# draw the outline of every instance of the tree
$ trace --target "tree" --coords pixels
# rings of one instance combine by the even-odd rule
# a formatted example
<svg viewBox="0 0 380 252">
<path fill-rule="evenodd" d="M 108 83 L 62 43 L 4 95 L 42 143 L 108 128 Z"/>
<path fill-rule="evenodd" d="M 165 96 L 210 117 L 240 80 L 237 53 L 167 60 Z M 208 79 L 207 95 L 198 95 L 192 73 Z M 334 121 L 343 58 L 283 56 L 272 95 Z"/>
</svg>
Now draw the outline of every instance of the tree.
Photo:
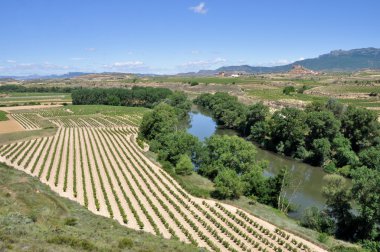
<svg viewBox="0 0 380 252">
<path fill-rule="evenodd" d="M 328 139 L 326 138 L 322 138 L 320 139 L 315 139 L 312 143 L 312 149 L 313 155 L 311 156 L 311 160 L 312 164 L 319 165 L 321 166 L 322 165 L 326 164 L 329 159 L 330 159 L 331 145 Z"/>
<path fill-rule="evenodd" d="M 220 199 L 225 199 L 227 198 L 232 199 L 236 199 L 240 197 L 243 191 L 243 186 L 241 182 L 240 178 L 237 173 L 233 170 L 229 169 L 225 169 L 221 171 L 220 171 L 214 181 L 215 183 L 215 190 L 213 193 L 213 197 Z"/>
<path fill-rule="evenodd" d="M 309 130 L 305 122 L 306 118 L 306 114 L 301 110 L 294 108 L 286 108 L 275 112 L 272 117 L 271 124 L 271 136 L 272 144 L 278 148 L 277 144 L 278 145 L 282 143 L 283 151 L 286 155 L 293 155 L 299 146 L 304 146 L 305 142 L 305 137 Z"/>
<path fill-rule="evenodd" d="M 263 175 L 263 170 L 268 166 L 268 162 L 259 162 L 253 166 L 245 173 L 241 176 L 241 180 L 243 184 L 244 190 L 244 195 L 247 196 L 254 196 L 258 198 L 261 198 L 265 196 L 267 192 L 267 188 L 266 179 Z"/>
<path fill-rule="evenodd" d="M 160 136 L 158 140 L 159 141 L 158 154 L 158 158 L 161 160 L 169 161 L 172 165 L 176 165 L 182 155 L 184 154 L 193 159 L 193 161 L 197 161 L 197 157 L 200 153 L 201 144 L 198 139 L 198 138 L 184 131 L 176 131 Z"/>
<path fill-rule="evenodd" d="M 249 138 L 251 139 L 262 146 L 264 146 L 268 143 L 267 142 L 269 139 L 268 133 L 270 133 L 270 126 L 268 122 L 266 121 L 260 121 L 256 123 L 251 127 Z"/>
<path fill-rule="evenodd" d="M 321 233 L 325 233 L 332 234 L 334 233 L 334 220 L 329 217 L 326 212 L 320 210 L 316 207 L 306 208 L 305 210 L 302 217 L 300 221 L 301 226 L 315 230 Z"/>
<path fill-rule="evenodd" d="M 358 164 L 359 160 L 356 154 L 352 149 L 351 146 L 350 141 L 340 134 L 339 134 L 333 139 L 332 144 L 332 148 L 333 158 L 335 163 L 337 167 L 342 167 L 346 165 L 354 166 Z"/>
<path fill-rule="evenodd" d="M 175 108 L 180 119 L 186 117 L 191 108 L 191 101 L 189 101 L 187 96 L 184 92 L 176 91 L 174 93 L 169 96 L 168 97 L 166 101 L 166 103 L 167 103 Z"/>
<path fill-rule="evenodd" d="M 144 115 L 140 128 L 140 137 L 150 140 L 154 139 L 160 135 L 167 134 L 175 131 L 178 123 L 177 115 L 175 109 L 170 105 L 163 103 L 158 104 L 152 111 Z"/>
<path fill-rule="evenodd" d="M 260 102 L 248 107 L 245 129 L 245 134 L 249 134 L 251 129 L 255 124 L 260 122 L 264 122 L 269 114 L 269 107 L 264 105 L 262 102 Z"/>
<path fill-rule="evenodd" d="M 374 147 L 373 146 L 366 149 L 362 150 L 359 154 L 360 163 L 368 168 L 380 171 L 380 146 Z"/>
<path fill-rule="evenodd" d="M 283 94 L 287 95 L 291 95 L 289 94 L 296 91 L 294 87 L 292 86 L 286 86 L 285 88 L 284 86 L 283 93 Z"/>
<path fill-rule="evenodd" d="M 335 220 L 336 224 L 336 236 L 339 238 L 348 239 L 352 239 L 354 234 L 353 221 L 353 217 L 350 211 L 351 209 L 350 201 L 351 199 L 350 194 L 350 190 L 347 185 L 344 177 L 335 174 L 330 175 L 326 175 L 324 179 L 326 184 L 322 189 L 322 193 L 326 199 L 326 204 L 328 208 L 328 212 L 331 217 Z"/>
<path fill-rule="evenodd" d="M 378 230 L 380 222 L 380 172 L 375 170 L 370 170 L 362 166 L 352 173 L 353 182 L 352 193 L 353 198 L 359 206 L 360 215 L 358 220 L 357 235 L 356 239 L 365 239 L 372 240 L 379 236 L 379 230 Z"/>
<path fill-rule="evenodd" d="M 367 109 L 349 106 L 347 110 L 344 114 L 342 118 L 342 132 L 346 138 L 350 140 L 353 150 L 357 152 L 358 151 L 364 148 L 372 145 L 375 138 L 379 136 L 379 130 L 380 128 L 379 123 L 377 120 L 378 116 L 376 112 Z"/>
<path fill-rule="evenodd" d="M 255 164 L 255 160 L 256 150 L 253 144 L 243 139 L 236 136 L 218 135 L 214 135 L 205 141 L 205 147 L 204 156 L 202 157 L 201 164 L 199 171 L 201 174 L 213 180 L 217 176 L 219 171 L 226 169 L 230 169 L 236 171 L 237 174 L 241 174 L 247 171 Z"/>
<path fill-rule="evenodd" d="M 175 170 L 176 174 L 181 175 L 191 175 L 191 174 L 193 170 L 193 165 L 191 161 L 191 160 L 188 155 L 181 155 L 176 165 Z"/>
<path fill-rule="evenodd" d="M 329 140 L 331 140 L 339 133 L 341 124 L 339 120 L 336 119 L 332 112 L 326 111 L 322 111 L 318 112 L 311 112 L 307 113 L 306 123 L 310 130 L 307 138 L 309 143 L 312 143 L 316 139 L 326 138 Z"/>
</svg>

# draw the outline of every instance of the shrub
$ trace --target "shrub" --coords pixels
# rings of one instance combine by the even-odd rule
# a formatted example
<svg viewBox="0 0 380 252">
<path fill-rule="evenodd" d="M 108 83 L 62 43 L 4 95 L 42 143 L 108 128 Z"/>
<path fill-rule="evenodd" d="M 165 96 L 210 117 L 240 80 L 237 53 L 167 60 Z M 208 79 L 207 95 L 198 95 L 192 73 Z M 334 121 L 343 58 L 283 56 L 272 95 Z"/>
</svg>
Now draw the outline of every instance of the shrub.
<svg viewBox="0 0 380 252">
<path fill-rule="evenodd" d="M 182 175 L 191 175 L 191 174 L 193 170 L 193 165 L 191 161 L 191 160 L 188 155 L 181 155 L 178 162 L 177 162 L 175 170 L 177 174 Z"/>
<path fill-rule="evenodd" d="M 291 95 L 289 94 L 296 91 L 295 90 L 294 86 L 286 86 L 283 90 L 283 94 L 287 95 Z"/>
<path fill-rule="evenodd" d="M 80 239 L 75 237 L 69 236 L 57 236 L 50 238 L 46 241 L 49 243 L 61 245 L 67 245 L 72 247 L 72 248 L 85 250 L 89 251 L 93 251 L 97 249 L 96 248 L 90 241 L 84 239 Z"/>
<path fill-rule="evenodd" d="M 77 220 L 76 218 L 68 217 L 69 218 L 65 218 L 64 223 L 65 225 L 70 226 L 75 226 L 77 224 Z"/>
<path fill-rule="evenodd" d="M 129 249 L 133 247 L 133 241 L 129 238 L 125 238 L 121 239 L 118 243 L 118 247 L 121 249 L 129 248 Z"/>
<path fill-rule="evenodd" d="M 318 238 L 317 238 L 319 242 L 324 243 L 326 243 L 329 239 L 329 238 L 328 234 L 324 233 L 320 233 L 318 236 Z"/>
</svg>

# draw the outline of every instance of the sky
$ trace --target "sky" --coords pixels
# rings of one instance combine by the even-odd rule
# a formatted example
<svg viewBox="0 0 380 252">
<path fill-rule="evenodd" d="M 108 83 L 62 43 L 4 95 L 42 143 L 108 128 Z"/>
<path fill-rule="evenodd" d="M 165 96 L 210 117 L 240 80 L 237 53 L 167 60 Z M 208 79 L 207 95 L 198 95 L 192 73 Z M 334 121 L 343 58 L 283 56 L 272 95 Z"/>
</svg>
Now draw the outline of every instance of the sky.
<svg viewBox="0 0 380 252">
<path fill-rule="evenodd" d="M 120 72 L 170 74 L 216 68 L 227 65 L 239 65 L 270 66 L 287 64 L 303 58 L 311 58 L 338 49 L 349 49 L 369 47 L 380 48 L 380 21 L 379 16 L 380 0 L 219 0 L 134 0 L 0 0 L 0 76 L 8 75 L 57 74 L 76 71 L 91 72 Z"/>
</svg>

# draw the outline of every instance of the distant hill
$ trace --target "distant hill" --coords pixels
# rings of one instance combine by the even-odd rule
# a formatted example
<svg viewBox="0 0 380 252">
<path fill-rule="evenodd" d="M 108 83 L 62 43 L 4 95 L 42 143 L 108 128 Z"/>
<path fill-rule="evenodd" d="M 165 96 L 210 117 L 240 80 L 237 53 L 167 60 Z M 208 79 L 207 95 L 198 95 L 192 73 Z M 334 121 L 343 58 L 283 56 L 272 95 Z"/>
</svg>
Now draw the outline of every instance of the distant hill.
<svg viewBox="0 0 380 252">
<path fill-rule="evenodd" d="M 336 50 L 326 54 L 320 55 L 319 57 L 297 61 L 291 64 L 271 67 L 262 67 L 245 65 L 235 66 L 225 66 L 212 71 L 206 71 L 208 73 L 229 72 L 261 73 L 267 73 L 286 72 L 291 70 L 293 65 L 300 65 L 308 69 L 316 71 L 335 72 L 349 72 L 367 69 L 380 69 L 380 49 L 376 48 L 363 48 L 361 49 L 355 49 L 346 51 L 342 50 Z M 206 72 L 202 70 L 197 73 L 202 74 Z"/>
</svg>

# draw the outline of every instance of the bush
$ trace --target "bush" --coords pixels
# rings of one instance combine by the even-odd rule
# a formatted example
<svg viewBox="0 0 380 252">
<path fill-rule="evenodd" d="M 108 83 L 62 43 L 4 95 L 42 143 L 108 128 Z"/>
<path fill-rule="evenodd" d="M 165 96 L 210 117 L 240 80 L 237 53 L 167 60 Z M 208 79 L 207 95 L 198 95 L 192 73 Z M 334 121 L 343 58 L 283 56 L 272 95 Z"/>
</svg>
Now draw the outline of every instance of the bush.
<svg viewBox="0 0 380 252">
<path fill-rule="evenodd" d="M 327 214 L 321 211 L 317 208 L 316 207 L 312 207 L 305 210 L 303 215 L 300 221 L 301 226 L 315 230 L 322 233 L 332 234 L 334 231 L 334 220 L 330 218 Z"/>
<path fill-rule="evenodd" d="M 77 224 L 77 220 L 78 219 L 74 218 L 68 217 L 70 218 L 65 218 L 64 223 L 65 225 L 70 226 L 75 226 Z"/>
<path fill-rule="evenodd" d="M 80 249 L 89 251 L 93 251 L 97 249 L 96 248 L 90 241 L 84 239 L 80 239 L 75 237 L 69 236 L 55 236 L 55 237 L 48 239 L 47 242 L 49 243 L 61 245 L 66 245 L 70 246 L 75 249 Z"/>
<path fill-rule="evenodd" d="M 133 247 L 133 241 L 129 238 L 125 238 L 121 239 L 118 243 L 118 247 L 121 249 L 129 248 L 129 249 Z"/>
<path fill-rule="evenodd" d="M 289 94 L 296 91 L 295 90 L 294 86 L 286 86 L 283 90 L 283 94 L 287 95 L 291 95 Z"/>
<path fill-rule="evenodd" d="M 329 163 L 323 166 L 324 171 L 327 173 L 335 173 L 336 171 L 337 170 L 334 162 L 329 162 Z"/>
<path fill-rule="evenodd" d="M 329 238 L 328 234 L 324 233 L 320 233 L 318 236 L 317 240 L 322 243 L 326 243 L 329 239 Z"/>
<path fill-rule="evenodd" d="M 191 174 L 193 170 L 193 165 L 189 156 L 185 154 L 186 155 L 181 155 L 176 165 L 176 166 L 175 170 L 178 175 L 191 175 Z"/>
<path fill-rule="evenodd" d="M 190 82 L 191 87 L 192 86 L 196 86 L 200 84 L 196 81 L 194 81 Z"/>
</svg>

